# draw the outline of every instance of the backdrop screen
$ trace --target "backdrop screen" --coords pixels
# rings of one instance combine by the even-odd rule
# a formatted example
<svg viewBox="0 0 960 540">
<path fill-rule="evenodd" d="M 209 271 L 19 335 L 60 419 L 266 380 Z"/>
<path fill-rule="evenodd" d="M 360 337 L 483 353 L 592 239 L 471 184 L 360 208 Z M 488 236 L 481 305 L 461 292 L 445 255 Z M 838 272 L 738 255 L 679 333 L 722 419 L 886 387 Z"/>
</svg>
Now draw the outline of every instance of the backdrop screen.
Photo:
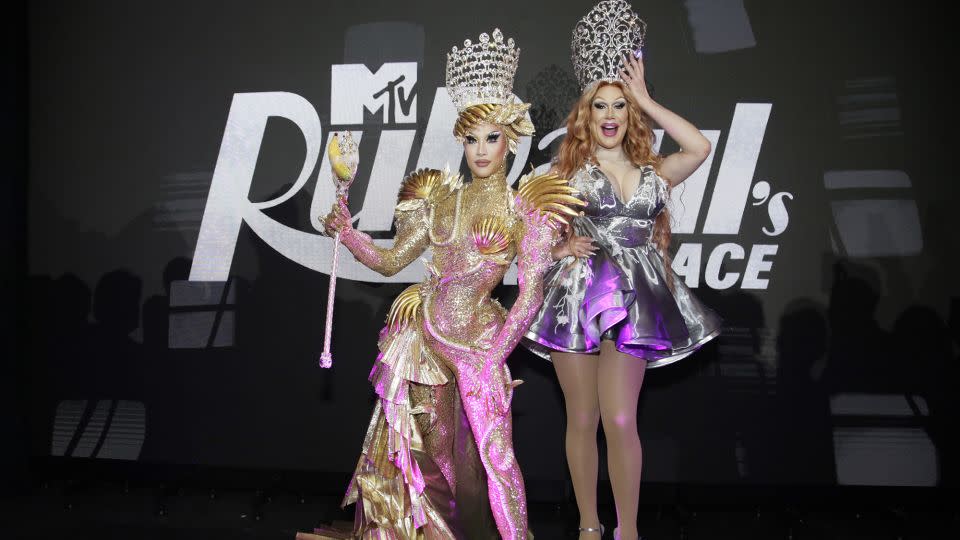
<svg viewBox="0 0 960 540">
<path fill-rule="evenodd" d="M 392 2 L 154 2 L 42 0 L 30 3 L 29 236 L 32 425 L 34 455 L 347 473 L 355 464 L 374 399 L 367 377 L 377 351 L 376 339 L 393 297 L 426 273 L 421 261 L 386 279 L 341 252 L 333 337 L 334 368 L 318 368 L 333 242 L 319 232 L 335 196 L 324 148 L 333 132 L 350 129 L 360 141 L 360 169 L 349 200 L 357 228 L 390 246 L 396 193 L 405 173 L 423 166 L 463 168 L 462 149 L 450 134 L 456 113 L 443 86 L 446 50 L 497 26 L 522 49 L 514 92 L 530 104 L 536 135 L 523 141 L 509 177 L 549 163 L 564 136 L 565 118 L 579 94 L 570 63 L 570 31 L 592 1 Z M 648 373 L 639 408 L 646 481 L 695 484 L 937 485 L 953 474 L 948 432 L 956 401 L 948 399 L 948 381 L 955 379 L 958 293 L 956 183 L 948 162 L 947 96 L 938 55 L 946 30 L 937 13 L 903 2 L 649 0 L 633 4 L 648 25 L 645 68 L 656 100 L 693 122 L 714 145 L 703 166 L 672 193 L 674 270 L 725 322 L 723 336 L 687 360 Z M 563 401 L 551 364 L 519 349 L 509 359 L 515 377 L 526 380 L 514 398 L 515 444 L 524 474 L 532 480 L 565 482 Z M 516 294 L 514 271 L 494 293 L 508 306 Z M 678 145 L 658 131 L 661 152 L 674 152 Z"/>
</svg>

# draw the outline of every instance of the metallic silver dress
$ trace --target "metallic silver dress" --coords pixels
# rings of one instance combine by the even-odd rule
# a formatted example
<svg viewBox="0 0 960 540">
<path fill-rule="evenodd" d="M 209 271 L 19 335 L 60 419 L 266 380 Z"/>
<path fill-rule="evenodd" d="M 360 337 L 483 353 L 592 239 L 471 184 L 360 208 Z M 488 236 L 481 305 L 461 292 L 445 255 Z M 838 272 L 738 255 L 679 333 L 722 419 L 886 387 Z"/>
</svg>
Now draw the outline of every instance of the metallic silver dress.
<svg viewBox="0 0 960 540">
<path fill-rule="evenodd" d="M 597 353 L 602 339 L 611 339 L 620 351 L 648 361 L 648 368 L 660 367 L 686 357 L 720 333 L 721 319 L 698 300 L 675 273 L 671 289 L 666 282 L 667 268 L 651 238 L 655 219 L 664 206 L 668 186 L 651 166 L 642 167 L 638 189 L 625 204 L 618 199 L 609 180 L 598 167 L 589 164 L 579 170 L 571 182 L 588 204 L 584 216 L 573 220 L 575 234 L 591 237 L 598 249 L 591 259 L 576 259 L 569 257 L 555 263 L 545 275 L 544 303 L 525 336 L 524 345 L 547 360 L 551 351 L 583 353 Z"/>
</svg>

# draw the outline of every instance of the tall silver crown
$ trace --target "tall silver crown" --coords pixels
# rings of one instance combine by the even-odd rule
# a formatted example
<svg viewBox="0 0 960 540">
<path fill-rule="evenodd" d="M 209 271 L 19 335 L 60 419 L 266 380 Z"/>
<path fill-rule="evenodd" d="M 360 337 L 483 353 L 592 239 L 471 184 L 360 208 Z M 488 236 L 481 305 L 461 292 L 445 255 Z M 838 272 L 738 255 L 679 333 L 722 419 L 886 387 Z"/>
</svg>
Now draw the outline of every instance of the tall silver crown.
<svg viewBox="0 0 960 540">
<path fill-rule="evenodd" d="M 597 81 L 620 81 L 619 72 L 624 66 L 624 57 L 626 53 L 636 54 L 643 46 L 646 30 L 646 24 L 632 9 L 631 5 L 625 0 L 602 0 L 587 13 L 576 25 L 572 33 L 571 54 L 575 75 L 582 91 Z"/>
<path fill-rule="evenodd" d="M 454 47 L 447 55 L 446 74 L 446 88 L 458 111 L 462 111 L 469 106 L 481 104 L 511 104 L 513 83 L 518 64 L 520 49 L 516 47 L 513 38 L 505 40 L 499 28 L 492 31 L 492 37 L 485 33 L 480 34 L 479 41 L 475 43 L 468 39 L 464 41 L 463 48 Z"/>
</svg>

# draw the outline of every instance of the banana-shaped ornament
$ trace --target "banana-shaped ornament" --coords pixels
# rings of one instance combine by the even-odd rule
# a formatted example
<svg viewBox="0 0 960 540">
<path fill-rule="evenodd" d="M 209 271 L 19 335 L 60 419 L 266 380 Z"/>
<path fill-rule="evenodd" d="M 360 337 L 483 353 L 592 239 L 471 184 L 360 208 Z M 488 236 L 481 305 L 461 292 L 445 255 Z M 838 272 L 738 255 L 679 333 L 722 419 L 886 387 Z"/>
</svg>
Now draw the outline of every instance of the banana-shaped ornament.
<svg viewBox="0 0 960 540">
<path fill-rule="evenodd" d="M 338 195 L 345 195 L 353 181 L 356 173 L 358 162 L 357 146 L 350 131 L 340 134 L 335 132 L 328 145 L 327 153 L 330 164 L 334 174 L 334 182 L 337 187 Z"/>
</svg>

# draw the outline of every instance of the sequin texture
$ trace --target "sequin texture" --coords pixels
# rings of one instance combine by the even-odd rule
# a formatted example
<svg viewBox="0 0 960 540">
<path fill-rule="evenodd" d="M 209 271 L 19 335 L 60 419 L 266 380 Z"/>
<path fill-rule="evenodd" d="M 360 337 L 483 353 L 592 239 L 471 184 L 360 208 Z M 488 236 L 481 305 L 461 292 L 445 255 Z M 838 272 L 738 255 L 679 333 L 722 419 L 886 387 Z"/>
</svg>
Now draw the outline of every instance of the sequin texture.
<svg viewBox="0 0 960 540">
<path fill-rule="evenodd" d="M 550 186 L 567 183 L 554 177 L 537 180 L 526 199 L 508 188 L 503 168 L 495 174 L 463 185 L 444 171 L 418 171 L 405 180 L 396 214 L 397 234 L 393 248 L 376 247 L 367 235 L 348 228 L 340 232 L 343 243 L 362 264 L 387 275 L 397 272 L 431 246 L 434 255 L 425 281 L 402 292 L 392 308 L 380 342 L 381 352 L 370 374 L 378 399 L 355 474 L 343 503 L 357 502 L 355 536 L 366 538 L 455 538 L 458 527 L 465 527 L 474 535 L 522 540 L 528 537 L 526 500 L 523 479 L 513 451 L 510 406 L 514 384 L 505 362 L 542 304 L 542 277 L 550 263 L 550 250 L 559 237 L 557 224 L 576 211 L 569 210 L 571 189 Z M 510 310 L 506 310 L 490 295 L 517 256 L 520 294 Z M 477 508 L 476 474 L 486 475 L 486 508 Z M 497 529 L 484 531 L 483 514 L 491 515 Z"/>
</svg>

